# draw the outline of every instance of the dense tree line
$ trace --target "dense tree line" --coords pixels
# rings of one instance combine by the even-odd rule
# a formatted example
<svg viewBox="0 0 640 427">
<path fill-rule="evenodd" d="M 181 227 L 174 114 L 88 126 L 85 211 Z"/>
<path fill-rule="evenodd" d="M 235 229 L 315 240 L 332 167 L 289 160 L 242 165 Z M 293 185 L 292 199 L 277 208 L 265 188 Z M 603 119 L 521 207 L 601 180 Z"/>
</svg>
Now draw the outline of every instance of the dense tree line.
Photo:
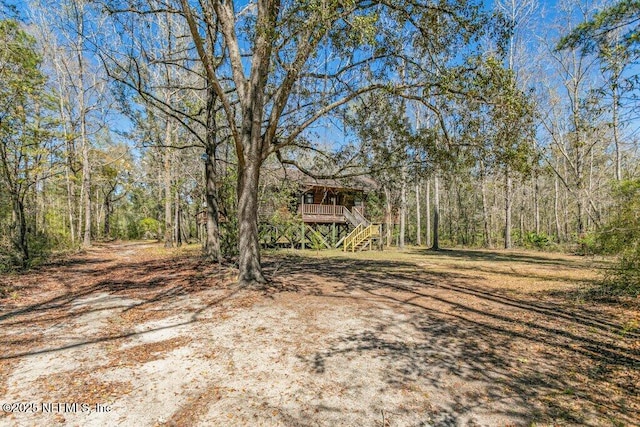
<svg viewBox="0 0 640 427">
<path fill-rule="evenodd" d="M 266 190 L 265 168 L 294 167 L 318 177 L 370 174 L 382 184 L 368 202 L 386 226 L 386 244 L 439 246 L 528 247 L 623 253 L 626 270 L 637 268 L 638 242 L 613 238 L 616 229 L 624 229 L 627 236 L 638 235 L 630 207 L 638 178 L 637 108 L 638 2 L 609 2 L 604 9 L 588 2 L 559 1 L 551 12 L 533 0 L 518 2 L 496 1 L 493 10 L 475 1 L 256 1 L 240 7 L 235 2 L 174 0 L 110 1 L 60 0 L 55 8 L 35 0 L 22 12 L 3 3 L 1 69 L 2 192 L 0 202 L 2 267 L 27 267 L 54 249 L 88 247 L 94 239 L 158 238 L 169 247 L 197 239 L 203 242 L 206 256 L 217 262 L 228 256 L 237 260 L 244 284 L 264 283 L 260 262 L 258 215 Z M 321 139 L 327 128 L 338 129 L 330 142 Z"/>
</svg>

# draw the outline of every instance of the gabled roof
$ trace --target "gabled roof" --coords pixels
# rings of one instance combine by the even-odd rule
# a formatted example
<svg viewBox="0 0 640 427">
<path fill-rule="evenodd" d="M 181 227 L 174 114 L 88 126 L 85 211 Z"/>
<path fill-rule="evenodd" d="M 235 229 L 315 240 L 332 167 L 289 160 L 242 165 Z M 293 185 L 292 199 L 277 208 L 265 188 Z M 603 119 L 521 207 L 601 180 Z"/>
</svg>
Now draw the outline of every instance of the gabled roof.
<svg viewBox="0 0 640 427">
<path fill-rule="evenodd" d="M 284 179 L 298 183 L 306 187 L 314 187 L 331 188 L 349 190 L 357 190 L 367 192 L 375 190 L 378 186 L 377 182 L 370 177 L 365 175 L 361 175 L 342 178 L 335 178 L 317 179 L 303 173 L 297 169 L 293 168 L 281 168 L 274 170 L 273 169 L 265 171 L 265 174 L 271 174 L 279 179 Z"/>
</svg>

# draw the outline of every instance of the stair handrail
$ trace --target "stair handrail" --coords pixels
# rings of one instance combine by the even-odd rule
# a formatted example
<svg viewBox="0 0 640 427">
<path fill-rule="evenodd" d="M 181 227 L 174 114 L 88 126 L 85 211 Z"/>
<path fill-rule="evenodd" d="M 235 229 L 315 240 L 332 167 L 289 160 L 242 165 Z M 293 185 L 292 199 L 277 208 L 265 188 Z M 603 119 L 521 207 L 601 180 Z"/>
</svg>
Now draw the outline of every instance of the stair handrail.
<svg viewBox="0 0 640 427">
<path fill-rule="evenodd" d="M 372 237 L 381 235 L 381 224 L 372 224 L 367 227 L 360 233 L 356 236 L 354 236 L 353 250 L 351 251 L 355 252 L 355 247 L 362 243 L 362 242 L 370 240 Z"/>
<path fill-rule="evenodd" d="M 356 246 L 365 241 L 371 238 L 373 234 L 373 231 L 375 227 L 371 225 L 369 225 L 356 235 L 353 237 L 352 248 L 352 252 L 356 252 L 355 251 Z"/>
<path fill-rule="evenodd" d="M 354 208 L 351 213 L 359 222 L 364 224 L 367 227 L 371 225 L 371 223 L 369 221 L 359 210 Z"/>
<path fill-rule="evenodd" d="M 343 248 L 345 252 L 350 248 L 352 252 L 355 252 L 356 247 L 361 243 L 372 238 L 372 237 L 381 235 L 381 224 L 372 224 L 366 227 L 361 224 L 350 233 L 344 239 L 344 244 Z"/>
<path fill-rule="evenodd" d="M 343 206 L 343 215 L 353 226 L 357 227 L 357 226 L 362 224 L 362 220 L 361 222 L 357 217 L 353 215 L 349 209 L 345 206 L 344 208 Z"/>
<path fill-rule="evenodd" d="M 349 246 L 352 242 L 353 241 L 353 237 L 360 233 L 364 228 L 363 224 L 360 224 L 356 226 L 354 230 L 353 230 L 346 236 L 344 240 L 344 244 L 343 248 L 345 252 L 347 251 Z"/>
</svg>

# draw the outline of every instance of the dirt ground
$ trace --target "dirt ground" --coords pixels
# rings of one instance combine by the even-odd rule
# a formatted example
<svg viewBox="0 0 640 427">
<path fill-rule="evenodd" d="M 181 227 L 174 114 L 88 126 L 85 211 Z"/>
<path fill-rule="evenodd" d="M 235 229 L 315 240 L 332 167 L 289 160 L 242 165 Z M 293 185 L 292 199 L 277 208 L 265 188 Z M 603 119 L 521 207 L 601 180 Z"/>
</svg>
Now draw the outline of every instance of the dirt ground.
<svg viewBox="0 0 640 427">
<path fill-rule="evenodd" d="M 199 258 L 196 248 L 169 251 L 154 243 L 131 242 L 96 245 L 86 253 L 70 257 L 25 274 L 0 277 L 0 426 L 215 426 L 389 426 L 640 425 L 640 304 L 639 300 L 605 301 L 585 298 L 584 287 L 596 278 L 592 259 L 530 252 L 462 250 L 433 253 L 419 249 L 349 254 L 334 252 L 282 252 L 267 254 L 263 260 L 272 284 L 263 291 L 236 288 L 234 268 L 213 266 Z"/>
</svg>

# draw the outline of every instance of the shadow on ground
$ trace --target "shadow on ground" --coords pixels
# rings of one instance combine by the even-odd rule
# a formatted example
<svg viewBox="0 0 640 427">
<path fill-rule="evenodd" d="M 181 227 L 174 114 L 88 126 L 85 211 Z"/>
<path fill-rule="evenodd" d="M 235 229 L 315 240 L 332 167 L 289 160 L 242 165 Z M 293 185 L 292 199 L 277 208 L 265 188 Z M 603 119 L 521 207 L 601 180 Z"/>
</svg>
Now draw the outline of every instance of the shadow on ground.
<svg viewBox="0 0 640 427">
<path fill-rule="evenodd" d="M 438 254 L 453 258 L 472 261 L 486 261 L 502 263 L 510 263 L 519 262 L 543 266 L 560 266 L 564 267 L 580 265 L 578 262 L 565 259 L 553 259 L 540 255 L 520 253 L 506 251 L 478 250 L 467 249 L 463 250 L 449 249 L 442 249 L 435 251 L 428 249 L 413 248 L 408 252 L 419 255 L 431 255 Z"/>
<path fill-rule="evenodd" d="M 389 392 L 415 384 L 427 382 L 432 389 L 449 393 L 454 399 L 431 420 L 437 425 L 458 425 L 468 422 L 464 415 L 483 408 L 502 411 L 504 415 L 527 422 L 555 422 L 585 425 L 640 423 L 640 335 L 637 330 L 625 330 L 624 325 L 613 319 L 596 304 L 579 304 L 549 295 L 515 294 L 479 284 L 481 271 L 465 270 L 461 273 L 432 273 L 409 262 L 394 262 L 339 258 L 319 259 L 291 256 L 271 263 L 266 271 L 275 271 L 279 280 L 297 283 L 299 292 L 343 300 L 371 301 L 391 307 L 407 316 L 386 315 L 372 309 L 367 330 L 345 335 L 330 347 L 306 359 L 309 370 L 321 375 L 336 358 L 348 355 L 355 357 L 366 356 L 384 360 L 387 366 L 385 377 Z M 469 251 L 447 251 L 448 256 L 504 262 L 512 261 L 554 265 L 555 261 L 542 257 Z"/>
<path fill-rule="evenodd" d="M 265 271 L 274 281 L 263 291 L 265 304 L 292 295 L 323 299 L 329 312 L 333 304 L 347 306 L 368 325 L 362 330 L 343 330 L 320 350 L 299 359 L 309 374 L 324 376 L 339 359 L 377 360 L 383 364 L 384 389 L 377 391 L 382 397 L 421 387 L 430 391 L 424 402 L 442 401 L 433 410 L 427 424 L 450 426 L 474 423 L 471 413 L 493 413 L 528 424 L 535 422 L 585 425 L 640 424 L 640 334 L 595 304 L 580 304 L 552 295 L 512 294 L 483 284 L 483 273 L 479 268 L 433 273 L 410 262 L 340 258 L 316 258 L 276 255 L 266 261 Z M 218 268 L 201 259 L 188 256 L 156 259 L 105 258 L 99 248 L 95 254 L 65 261 L 42 268 L 38 275 L 63 286 L 40 296 L 38 279 L 21 280 L 14 288 L 31 296 L 32 303 L 11 306 L 11 299 L 5 299 L 0 316 L 0 328 L 30 330 L 71 323 L 86 315 L 112 309 L 127 311 L 171 305 L 181 298 L 214 289 L 219 292 L 184 321 L 159 328 L 172 328 L 196 322 L 201 312 L 245 291 L 233 285 L 233 268 Z M 12 361 L 23 357 L 127 338 L 159 329 L 139 332 L 132 329 L 75 338 L 63 343 L 51 343 L 35 332 L 0 336 L 0 361 Z M 566 263 L 541 257 L 480 251 L 446 251 L 448 256 L 501 263 L 522 262 L 547 267 Z M 275 407 L 284 425 L 309 425 L 304 419 L 282 407 Z M 109 295 L 113 304 L 83 304 L 88 298 Z M 318 412 L 347 410 L 339 407 L 317 408 Z M 413 410 L 398 408 L 394 417 Z"/>
<path fill-rule="evenodd" d="M 27 356 L 53 352 L 147 334 L 163 329 L 179 327 L 197 321 L 201 313 L 235 295 L 239 290 L 232 281 L 234 270 L 228 266 L 213 266 L 202 258 L 185 256 L 172 258 L 162 257 L 156 260 L 114 259 L 107 256 L 113 248 L 133 247 L 137 245 L 116 245 L 102 244 L 93 249 L 94 259 L 84 255 L 51 263 L 23 276 L 12 286 L 12 290 L 20 294 L 28 294 L 33 303 L 19 305 L 7 297 L 0 306 L 0 328 L 14 328 L 18 330 L 35 328 L 50 329 L 62 324 L 69 324 L 85 316 L 101 312 L 143 310 L 149 307 L 157 308 L 174 303 L 176 299 L 213 289 L 220 291 L 219 297 L 209 300 L 205 306 L 191 311 L 192 315 L 186 321 L 136 333 L 133 328 L 115 333 L 102 333 L 88 337 L 78 337 L 67 342 L 54 344 L 41 333 L 35 334 L 3 335 L 0 339 L 0 347 L 4 350 L 0 356 L 0 361 L 16 359 Z M 46 276 L 47 282 L 59 284 L 53 289 L 48 289 L 39 281 Z M 38 294 L 46 291 L 53 295 L 49 297 Z"/>
</svg>

